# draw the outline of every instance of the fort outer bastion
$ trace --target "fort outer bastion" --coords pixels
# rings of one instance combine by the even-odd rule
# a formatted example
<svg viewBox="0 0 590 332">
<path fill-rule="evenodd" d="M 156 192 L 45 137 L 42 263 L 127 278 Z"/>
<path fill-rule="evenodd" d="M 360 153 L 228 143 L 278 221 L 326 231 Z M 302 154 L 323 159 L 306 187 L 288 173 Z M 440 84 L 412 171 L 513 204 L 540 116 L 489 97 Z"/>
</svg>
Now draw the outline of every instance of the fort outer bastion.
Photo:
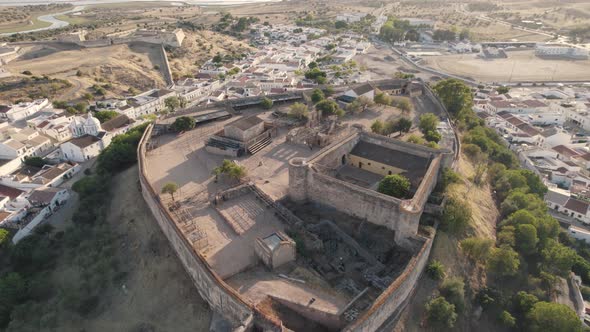
<svg viewBox="0 0 590 332">
<path fill-rule="evenodd" d="M 308 160 L 301 158 L 293 158 L 289 163 L 289 198 L 293 201 L 299 203 L 311 202 L 338 210 L 355 217 L 377 225 L 381 225 L 395 231 L 395 242 L 401 245 L 417 234 L 420 218 L 429 195 L 436 185 L 439 173 L 443 168 L 451 166 L 453 159 L 453 151 L 434 149 L 389 138 L 384 136 L 368 133 L 360 129 L 360 131 L 325 149 Z M 375 189 L 375 182 L 381 179 L 374 174 L 376 167 L 371 163 L 376 164 L 388 174 L 402 174 L 409 178 L 412 183 L 412 198 L 401 199 L 379 193 Z M 355 147 L 361 145 L 367 150 L 373 149 L 377 151 L 364 151 L 363 156 L 355 155 Z M 365 186 L 359 184 L 365 178 Z M 347 176 L 341 175 L 346 169 Z M 389 158 L 383 154 L 390 154 Z"/>
</svg>

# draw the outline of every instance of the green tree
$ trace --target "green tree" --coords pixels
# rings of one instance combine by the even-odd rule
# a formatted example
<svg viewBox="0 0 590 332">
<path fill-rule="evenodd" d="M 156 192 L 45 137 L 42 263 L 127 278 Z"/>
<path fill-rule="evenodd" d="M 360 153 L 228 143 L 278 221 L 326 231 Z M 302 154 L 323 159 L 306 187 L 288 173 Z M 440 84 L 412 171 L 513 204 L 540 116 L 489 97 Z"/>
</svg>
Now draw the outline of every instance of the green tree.
<svg viewBox="0 0 590 332">
<path fill-rule="evenodd" d="M 425 133 L 424 132 L 424 137 L 428 142 L 432 142 L 437 143 L 441 140 L 442 136 L 438 131 L 429 131 Z"/>
<path fill-rule="evenodd" d="M 508 246 L 514 247 L 516 243 L 516 235 L 515 237 L 516 230 L 514 226 L 503 226 L 500 231 L 497 235 L 498 243 L 501 245 L 505 244 L 506 245 L 510 245 Z"/>
<path fill-rule="evenodd" d="M 419 127 L 421 131 L 425 134 L 429 132 L 435 132 L 437 131 L 437 127 L 440 120 L 439 119 L 434 113 L 428 113 L 420 116 Z"/>
<path fill-rule="evenodd" d="M 273 101 L 270 98 L 264 97 L 261 102 L 260 105 L 265 109 L 271 109 L 273 105 Z"/>
<path fill-rule="evenodd" d="M 553 239 L 549 239 L 545 247 L 541 252 L 543 259 L 543 269 L 553 274 L 565 277 L 569 274 L 576 260 L 577 256 L 576 252 L 572 248 L 567 247 Z"/>
<path fill-rule="evenodd" d="M 308 117 L 309 115 L 309 111 L 307 105 L 300 103 L 297 102 L 290 106 L 289 111 L 289 116 L 290 116 L 297 119 L 303 119 Z"/>
<path fill-rule="evenodd" d="M 512 328 L 516 326 L 516 319 L 507 311 L 505 310 L 501 312 L 499 316 L 499 319 L 502 324 L 507 327 Z"/>
<path fill-rule="evenodd" d="M 335 101 L 325 99 L 327 100 L 323 100 L 316 104 L 316 109 L 322 112 L 322 115 L 336 115 L 340 116 L 344 114 L 343 113 L 341 109 L 340 109 Z"/>
<path fill-rule="evenodd" d="M 82 102 L 75 104 L 74 109 L 79 113 L 84 113 L 86 112 L 87 104 Z"/>
<path fill-rule="evenodd" d="M 410 119 L 403 117 L 397 121 L 397 128 L 399 132 L 405 133 L 409 132 L 412 126 L 412 122 Z"/>
<path fill-rule="evenodd" d="M 443 281 L 439 288 L 441 295 L 445 297 L 447 301 L 453 304 L 458 312 L 462 312 L 465 307 L 465 300 L 464 281 L 459 277 L 455 277 L 451 278 L 448 278 Z"/>
<path fill-rule="evenodd" d="M 174 195 L 177 191 L 179 187 L 178 184 L 177 184 L 173 182 L 168 182 L 162 187 L 161 192 L 163 194 L 169 194 L 171 197 L 173 202 L 175 199 Z"/>
<path fill-rule="evenodd" d="M 392 104 L 392 99 L 387 93 L 379 91 L 379 92 L 376 93 L 374 97 L 374 102 L 377 104 L 388 106 Z"/>
<path fill-rule="evenodd" d="M 324 93 L 321 89 L 317 89 L 317 88 L 312 91 L 311 99 L 314 104 L 316 104 L 325 99 L 325 97 Z"/>
<path fill-rule="evenodd" d="M 463 232 L 471 222 L 472 216 L 472 211 L 467 202 L 452 197 L 447 200 L 444 209 L 442 219 L 442 227 L 446 230 L 454 234 L 459 234 Z"/>
<path fill-rule="evenodd" d="M 391 196 L 398 198 L 407 198 L 410 190 L 411 184 L 408 178 L 400 174 L 386 175 L 378 184 L 378 192 Z"/>
<path fill-rule="evenodd" d="M 516 227 L 515 239 L 518 250 L 523 254 L 527 255 L 535 253 L 537 244 L 539 241 L 536 228 L 530 224 L 521 224 Z"/>
<path fill-rule="evenodd" d="M 500 87 L 499 87 L 495 90 L 500 94 L 505 94 L 509 92 L 510 90 L 510 88 L 506 86 L 502 86 Z"/>
<path fill-rule="evenodd" d="M 518 271 L 520 264 L 518 253 L 514 251 L 511 247 L 507 246 L 502 246 L 499 248 L 494 248 L 491 253 L 487 265 L 489 270 L 493 273 L 501 277 L 507 277 L 514 276 Z"/>
<path fill-rule="evenodd" d="M 493 240 L 485 238 L 470 237 L 461 241 L 460 244 L 461 248 L 466 255 L 475 261 L 484 262 L 489 256 L 491 252 L 492 248 L 494 244 Z"/>
<path fill-rule="evenodd" d="M 24 162 L 24 164 L 29 166 L 38 167 L 40 168 L 49 163 L 44 159 L 40 157 L 34 156 L 30 156 L 32 157 L 25 157 Z"/>
<path fill-rule="evenodd" d="M 461 118 L 464 113 L 472 110 L 473 100 L 471 90 L 465 83 L 460 80 L 451 78 L 452 79 L 446 79 L 439 82 L 434 86 L 434 90 L 437 94 L 449 112 L 456 118 Z"/>
<path fill-rule="evenodd" d="M 515 311 L 520 317 L 524 317 L 534 306 L 540 300 L 534 295 L 528 293 L 524 291 L 520 291 L 513 297 L 512 301 Z"/>
<path fill-rule="evenodd" d="M 413 110 L 413 106 L 411 102 L 406 98 L 398 97 L 391 99 L 391 104 L 395 105 L 395 107 L 399 108 L 403 113 L 407 113 Z"/>
<path fill-rule="evenodd" d="M 412 134 L 407 138 L 407 142 L 411 143 L 416 144 L 422 145 L 426 143 L 425 139 L 424 139 L 421 137 L 414 134 Z"/>
<path fill-rule="evenodd" d="M 335 28 L 338 29 L 346 29 L 348 26 L 347 22 L 343 21 L 336 21 L 334 24 Z"/>
<path fill-rule="evenodd" d="M 452 328 L 454 325 L 458 316 L 455 310 L 455 306 L 447 301 L 446 301 L 444 297 L 440 296 L 426 303 L 426 312 L 428 321 L 432 324 L 442 326 L 448 328 Z"/>
<path fill-rule="evenodd" d="M 0 228 L 0 249 L 7 247 L 9 243 L 9 233 L 6 229 Z"/>
<path fill-rule="evenodd" d="M 187 131 L 193 129 L 195 126 L 195 122 L 194 118 L 186 116 L 183 116 L 176 118 L 174 122 L 170 125 L 171 130 L 178 132 Z"/>
<path fill-rule="evenodd" d="M 436 280 L 440 280 L 444 279 L 445 275 L 444 266 L 440 261 L 436 260 L 432 260 L 427 266 L 426 269 L 426 273 L 431 279 Z"/>
<path fill-rule="evenodd" d="M 583 331 L 582 324 L 580 320 L 574 311 L 565 305 L 551 302 L 537 302 L 527 316 L 527 322 L 528 330 L 532 332 L 558 331 L 579 332 Z"/>
<path fill-rule="evenodd" d="M 381 120 L 377 119 L 371 124 L 371 128 L 370 126 L 372 132 L 378 134 L 383 134 L 383 133 L 385 126 L 383 122 Z"/>
<path fill-rule="evenodd" d="M 214 168 L 213 173 L 217 176 L 224 174 L 228 175 L 231 178 L 238 180 L 246 176 L 246 169 L 244 166 L 238 165 L 230 160 L 225 159 L 220 166 Z"/>
<path fill-rule="evenodd" d="M 173 112 L 180 107 L 180 101 L 178 97 L 176 96 L 172 96 L 167 98 L 164 100 L 165 107 L 170 111 L 168 112 Z"/>
<path fill-rule="evenodd" d="M 116 117 L 120 114 L 115 111 L 98 111 L 100 112 L 95 112 L 94 115 L 100 122 L 101 123 L 103 123 Z"/>
<path fill-rule="evenodd" d="M 94 96 L 90 93 L 86 93 L 83 95 L 83 99 L 87 100 L 85 101 L 90 101 L 94 99 Z"/>
</svg>

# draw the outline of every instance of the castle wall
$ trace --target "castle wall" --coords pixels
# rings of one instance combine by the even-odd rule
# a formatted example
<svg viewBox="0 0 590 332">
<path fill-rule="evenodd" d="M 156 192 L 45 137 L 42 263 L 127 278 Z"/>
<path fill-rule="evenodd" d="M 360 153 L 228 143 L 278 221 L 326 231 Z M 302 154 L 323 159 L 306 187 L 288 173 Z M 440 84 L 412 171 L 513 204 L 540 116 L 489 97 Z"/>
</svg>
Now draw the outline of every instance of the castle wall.
<svg viewBox="0 0 590 332">
<path fill-rule="evenodd" d="M 373 302 L 372 306 L 352 323 L 344 328 L 343 331 L 348 332 L 369 332 L 381 330 L 391 317 L 400 312 L 405 306 L 413 293 L 415 286 L 423 271 L 428 259 L 432 245 L 433 235 L 426 239 L 417 255 L 413 257 L 406 267 L 401 275 Z"/>
<path fill-rule="evenodd" d="M 158 195 L 146 178 L 146 170 L 144 165 L 145 153 L 145 141 L 150 137 L 152 125 L 146 131 L 138 149 L 139 173 L 140 183 L 144 199 L 163 232 L 166 236 L 193 282 L 201 296 L 208 304 L 236 326 L 244 325 L 248 328 L 252 323 L 253 309 L 241 299 L 237 293 L 223 282 L 219 277 L 214 274 L 205 259 L 199 255 L 181 232 L 164 206 L 160 203 Z"/>
</svg>

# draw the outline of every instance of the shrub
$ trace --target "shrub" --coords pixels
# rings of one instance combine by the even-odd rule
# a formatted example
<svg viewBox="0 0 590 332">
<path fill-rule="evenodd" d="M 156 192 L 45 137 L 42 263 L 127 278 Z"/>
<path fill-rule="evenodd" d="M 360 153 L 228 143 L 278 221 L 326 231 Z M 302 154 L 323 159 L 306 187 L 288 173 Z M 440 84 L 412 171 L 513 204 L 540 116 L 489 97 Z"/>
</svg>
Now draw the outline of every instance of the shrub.
<svg viewBox="0 0 590 332">
<path fill-rule="evenodd" d="M 264 97 L 261 102 L 260 105 L 265 109 L 271 109 L 273 105 L 273 101 L 270 99 L 266 97 Z"/>
<path fill-rule="evenodd" d="M 313 90 L 311 97 L 312 102 L 315 104 L 325 99 L 325 97 L 324 93 L 321 89 L 317 89 L 317 88 Z"/>
<path fill-rule="evenodd" d="M 484 262 L 488 257 L 490 253 L 493 246 L 493 240 L 485 238 L 470 237 L 461 241 L 460 244 L 461 248 L 467 256 L 475 261 Z"/>
<path fill-rule="evenodd" d="M 436 260 L 432 260 L 428 265 L 426 268 L 426 273 L 431 279 L 436 280 L 442 280 L 445 276 L 444 266 L 440 261 Z"/>
<path fill-rule="evenodd" d="M 426 304 L 426 310 L 427 318 L 429 322 L 435 325 L 439 325 L 448 328 L 452 328 L 454 325 L 458 316 L 455 310 L 455 306 L 452 304 L 446 301 L 444 297 L 437 297 Z"/>
<path fill-rule="evenodd" d="M 465 305 L 465 293 L 464 289 L 465 285 L 462 279 L 458 277 L 450 278 L 443 281 L 439 288 L 441 295 L 445 297 L 447 301 L 455 305 L 455 307 L 458 312 L 463 312 Z"/>
<path fill-rule="evenodd" d="M 472 217 L 472 213 L 471 209 L 467 203 L 456 198 L 452 197 L 453 198 L 448 199 L 444 208 L 442 219 L 442 226 L 445 230 L 457 235 L 465 230 L 470 223 Z"/>
</svg>

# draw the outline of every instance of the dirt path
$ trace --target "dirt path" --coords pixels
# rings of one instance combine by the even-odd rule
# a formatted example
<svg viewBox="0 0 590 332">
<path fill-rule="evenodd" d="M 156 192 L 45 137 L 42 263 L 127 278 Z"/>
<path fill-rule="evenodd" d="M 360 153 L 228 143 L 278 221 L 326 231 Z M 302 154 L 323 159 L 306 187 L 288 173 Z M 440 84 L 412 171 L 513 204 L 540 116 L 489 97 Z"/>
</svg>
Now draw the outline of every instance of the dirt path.
<svg viewBox="0 0 590 332">
<path fill-rule="evenodd" d="M 211 313 L 207 305 L 200 297 L 142 198 L 137 185 L 138 176 L 136 167 L 132 167 L 113 178 L 112 200 L 107 221 L 111 224 L 117 236 L 117 255 L 120 262 L 126 265 L 127 275 L 122 284 L 109 287 L 103 294 L 103 300 L 107 303 L 101 313 L 86 320 L 71 318 L 61 324 L 59 331 L 129 331 L 133 332 L 140 331 L 208 331 Z"/>
</svg>

